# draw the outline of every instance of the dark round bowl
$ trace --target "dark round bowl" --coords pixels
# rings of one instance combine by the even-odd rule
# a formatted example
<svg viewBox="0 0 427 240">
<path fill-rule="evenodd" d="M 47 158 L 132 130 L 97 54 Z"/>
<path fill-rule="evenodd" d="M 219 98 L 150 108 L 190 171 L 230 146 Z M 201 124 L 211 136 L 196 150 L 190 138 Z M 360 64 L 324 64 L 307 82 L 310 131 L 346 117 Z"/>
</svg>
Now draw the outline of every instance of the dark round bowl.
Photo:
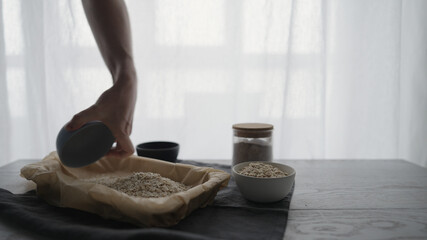
<svg viewBox="0 0 427 240">
<path fill-rule="evenodd" d="M 87 123 L 77 130 L 71 131 L 66 130 L 64 126 L 60 131 L 57 137 L 56 144 L 57 152 L 61 161 L 65 166 L 77 168 L 85 166 L 95 162 L 105 155 L 111 148 L 116 139 L 106 125 L 99 121 L 93 121 Z"/>
<path fill-rule="evenodd" d="M 179 145 L 178 143 L 162 141 L 157 141 L 155 142 L 148 142 L 137 145 L 136 148 L 138 156 L 153 158 L 167 161 L 172 162 L 176 162 L 179 150 Z"/>
</svg>

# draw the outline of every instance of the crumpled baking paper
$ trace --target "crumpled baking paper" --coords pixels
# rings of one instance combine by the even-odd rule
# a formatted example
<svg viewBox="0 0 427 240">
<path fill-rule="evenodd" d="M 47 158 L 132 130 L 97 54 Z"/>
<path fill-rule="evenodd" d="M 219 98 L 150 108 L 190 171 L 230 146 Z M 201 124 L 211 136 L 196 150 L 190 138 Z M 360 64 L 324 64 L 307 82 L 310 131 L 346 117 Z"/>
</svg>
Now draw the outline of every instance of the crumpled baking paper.
<svg viewBox="0 0 427 240">
<path fill-rule="evenodd" d="M 213 201 L 218 191 L 227 186 L 230 175 L 223 171 L 211 168 L 194 166 L 186 164 L 172 163 L 159 160 L 135 156 L 131 156 L 121 160 L 113 158 L 105 157 L 90 165 L 82 168 L 69 168 L 62 165 L 56 152 L 52 152 L 41 161 L 36 163 L 24 166 L 21 170 L 21 176 L 36 183 L 37 187 L 37 195 L 52 205 L 57 206 L 77 209 L 97 214 L 105 218 L 128 222 L 142 226 L 168 227 L 176 224 L 197 208 L 205 207 Z M 149 198 L 133 197 L 103 185 L 93 183 L 81 180 L 102 176 L 126 176 L 136 172 L 152 172 L 192 187 L 189 190 L 160 198 Z"/>
</svg>

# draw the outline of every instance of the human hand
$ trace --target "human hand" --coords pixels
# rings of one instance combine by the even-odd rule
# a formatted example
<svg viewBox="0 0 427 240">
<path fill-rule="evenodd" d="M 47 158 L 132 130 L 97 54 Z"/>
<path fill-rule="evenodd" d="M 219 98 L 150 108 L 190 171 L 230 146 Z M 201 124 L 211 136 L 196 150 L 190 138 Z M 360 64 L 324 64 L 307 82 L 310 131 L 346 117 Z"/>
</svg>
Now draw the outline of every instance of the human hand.
<svg viewBox="0 0 427 240">
<path fill-rule="evenodd" d="M 137 87 L 136 74 L 130 71 L 123 74 L 119 74 L 114 85 L 103 93 L 101 95 L 94 105 L 74 115 L 70 122 L 66 123 L 66 128 L 68 131 L 77 130 L 86 123 L 90 121 L 98 120 L 104 123 L 111 131 L 116 140 L 116 146 L 109 151 L 106 155 L 122 158 L 129 156 L 134 152 L 134 147 L 129 137 L 131 133 L 137 93 Z"/>
</svg>

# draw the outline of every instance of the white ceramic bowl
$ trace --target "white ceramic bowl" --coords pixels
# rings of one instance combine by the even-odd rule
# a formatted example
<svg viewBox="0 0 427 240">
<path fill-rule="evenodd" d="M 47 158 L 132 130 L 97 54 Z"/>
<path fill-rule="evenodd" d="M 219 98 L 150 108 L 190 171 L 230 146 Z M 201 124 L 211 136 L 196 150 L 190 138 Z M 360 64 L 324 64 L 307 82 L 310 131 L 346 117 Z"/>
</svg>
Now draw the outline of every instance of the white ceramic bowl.
<svg viewBox="0 0 427 240">
<path fill-rule="evenodd" d="M 291 167 L 287 165 L 278 163 L 270 162 L 260 162 L 272 165 L 289 174 L 288 176 L 276 178 L 259 178 L 243 175 L 239 173 L 244 167 L 248 166 L 250 162 L 244 162 L 236 165 L 232 168 L 232 175 L 242 195 L 247 199 L 251 201 L 267 203 L 268 202 L 275 202 L 283 199 L 290 192 L 294 182 L 296 171 Z"/>
</svg>

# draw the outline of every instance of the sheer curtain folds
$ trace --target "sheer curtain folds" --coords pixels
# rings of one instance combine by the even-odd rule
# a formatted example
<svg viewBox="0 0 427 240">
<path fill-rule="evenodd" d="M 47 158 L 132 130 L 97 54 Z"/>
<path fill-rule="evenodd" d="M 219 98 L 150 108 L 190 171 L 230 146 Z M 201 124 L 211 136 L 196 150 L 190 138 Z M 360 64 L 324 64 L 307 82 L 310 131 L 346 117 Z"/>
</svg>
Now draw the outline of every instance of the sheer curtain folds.
<svg viewBox="0 0 427 240">
<path fill-rule="evenodd" d="M 169 140 L 181 143 L 180 157 L 184 159 L 231 159 L 231 124 L 241 122 L 266 122 L 274 125 L 274 159 L 404 159 L 427 167 L 427 1 L 377 0 L 320 1 L 306 0 L 283 1 L 279 0 L 128 0 L 127 4 L 131 20 L 135 57 L 139 79 L 139 91 L 132 136 L 133 144 L 155 140 Z M 93 104 L 101 93 L 112 85 L 112 81 L 99 53 L 83 12 L 80 0 L 0 0 L 0 150 L 2 154 L 0 165 L 22 158 L 40 158 L 55 149 L 56 133 L 77 112 Z"/>
</svg>

